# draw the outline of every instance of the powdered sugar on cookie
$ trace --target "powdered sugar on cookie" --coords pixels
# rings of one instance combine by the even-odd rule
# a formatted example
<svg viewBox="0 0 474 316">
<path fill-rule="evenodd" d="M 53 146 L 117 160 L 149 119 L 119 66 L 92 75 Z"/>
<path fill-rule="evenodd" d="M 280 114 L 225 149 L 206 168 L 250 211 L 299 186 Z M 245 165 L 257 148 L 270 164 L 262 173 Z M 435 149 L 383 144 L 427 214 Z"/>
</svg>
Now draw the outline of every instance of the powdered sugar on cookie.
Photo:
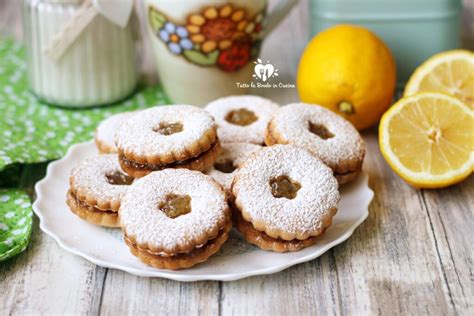
<svg viewBox="0 0 474 316">
<path fill-rule="evenodd" d="M 161 171 L 154 172 L 135 181 L 124 198 L 120 209 L 121 219 L 121 224 L 127 237 L 131 239 L 141 247 L 156 253 L 176 254 L 178 252 L 187 252 L 217 236 L 218 232 L 225 226 L 229 218 L 229 212 L 224 192 L 211 178 L 199 172 L 182 169 L 166 169 Z M 159 207 L 169 194 L 180 195 L 188 195 L 191 199 L 191 212 L 174 218 L 168 217 Z"/>
<path fill-rule="evenodd" d="M 292 144 L 306 148 L 318 157 L 335 171 L 348 172 L 348 165 L 355 165 L 356 169 L 360 168 L 365 152 L 363 140 L 357 130 L 353 127 L 351 123 L 331 111 L 319 106 L 315 105 L 300 103 L 295 103 L 281 107 L 270 123 L 267 132 L 272 137 L 276 138 L 278 143 Z"/>
<path fill-rule="evenodd" d="M 304 149 L 290 145 L 276 145 L 271 147 L 267 147 L 251 155 L 237 173 L 235 177 L 232 189 L 236 204 L 242 213 L 245 220 L 250 221 L 257 230 L 263 231 L 273 238 L 279 237 L 288 240 L 295 238 L 302 240 L 321 233 L 324 228 L 329 225 L 337 207 L 340 198 L 338 190 L 338 185 L 331 170 L 318 159 Z M 283 197 L 278 198 L 273 195 L 270 181 L 280 176 L 286 176 L 301 185 L 295 198 L 291 199 Z"/>
<path fill-rule="evenodd" d="M 241 167 L 249 155 L 250 154 L 259 150 L 263 147 L 258 145 L 247 143 L 222 143 L 221 146 L 222 146 L 221 151 L 218 157 L 215 162 L 213 167 L 204 172 L 212 177 L 227 190 L 230 190 L 230 187 L 237 168 Z M 230 172 L 225 172 L 221 169 L 229 165 L 236 169 Z"/>
<path fill-rule="evenodd" d="M 115 136 L 116 132 L 120 126 L 123 122 L 134 114 L 134 112 L 126 112 L 113 115 L 101 122 L 98 126 L 95 132 L 95 140 L 98 147 L 101 152 L 108 153 L 113 153 L 117 152 L 115 145 Z"/>
<path fill-rule="evenodd" d="M 118 158 L 117 154 L 103 154 L 105 155 L 94 156 L 86 159 L 71 171 L 70 182 L 71 191 L 81 200 L 100 209 L 106 209 L 111 208 L 115 211 L 120 205 L 120 201 L 122 197 L 126 192 L 130 185 L 115 185 L 110 183 L 107 176 L 116 173 L 122 173 L 121 169 L 118 162 Z"/>
<path fill-rule="evenodd" d="M 279 105 L 265 98 L 248 95 L 246 96 L 232 96 L 218 99 L 208 104 L 205 108 L 215 119 L 218 126 L 218 135 L 222 142 L 239 142 L 259 144 L 264 144 L 264 132 L 268 123 L 279 106 Z M 233 111 L 241 110 L 242 109 L 247 110 L 254 114 L 256 120 L 250 124 L 243 126 L 232 123 L 228 121 L 228 115 Z"/>
<path fill-rule="evenodd" d="M 202 138 L 211 133 L 215 130 L 215 122 L 211 115 L 202 109 L 193 106 L 185 105 L 174 105 L 172 106 L 159 106 L 142 111 L 134 115 L 123 123 L 118 130 L 115 137 L 115 143 L 119 152 L 134 156 L 142 161 L 151 156 L 169 156 L 169 154 L 186 152 L 189 147 L 193 146 L 197 143 L 210 141 Z M 156 130 L 161 126 L 172 125 L 180 123 L 182 130 L 169 135 L 162 134 Z"/>
</svg>

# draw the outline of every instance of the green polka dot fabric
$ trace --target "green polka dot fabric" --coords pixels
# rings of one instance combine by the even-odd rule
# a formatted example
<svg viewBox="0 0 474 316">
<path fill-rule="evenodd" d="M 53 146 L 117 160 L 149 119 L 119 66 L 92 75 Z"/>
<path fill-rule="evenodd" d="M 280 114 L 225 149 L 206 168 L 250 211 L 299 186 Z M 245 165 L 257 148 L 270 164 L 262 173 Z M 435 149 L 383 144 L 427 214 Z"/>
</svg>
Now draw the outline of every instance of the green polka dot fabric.
<svg viewBox="0 0 474 316">
<path fill-rule="evenodd" d="M 0 44 L 0 187 L 16 187 L 18 182 L 18 167 L 24 164 L 44 162 L 62 157 L 71 145 L 92 139 L 94 130 L 100 121 L 116 113 L 144 108 L 169 102 L 160 86 L 150 87 L 141 86 L 133 96 L 126 100 L 109 106 L 80 109 L 71 109 L 55 107 L 39 102 L 28 89 L 26 74 L 25 51 L 22 45 L 9 39 L 1 39 Z M 16 189 L 0 189 L 0 261 L 6 259 L 19 253 L 26 248 L 31 230 L 31 206 L 27 194 L 23 191 Z"/>
<path fill-rule="evenodd" d="M 107 117 L 115 113 L 143 108 L 159 104 L 169 103 L 161 87 L 141 87 L 138 92 L 129 99 L 111 106 L 82 109 L 68 109 L 55 107 L 40 103 L 29 91 L 25 71 L 25 52 L 23 46 L 11 40 L 0 40 L 0 171 L 10 164 L 15 163 L 33 163 L 42 162 L 62 157 L 72 144 L 89 140 L 93 137 L 93 132 L 98 123 Z"/>
<path fill-rule="evenodd" d="M 3 261 L 20 253 L 25 250 L 28 244 L 32 229 L 32 211 L 30 199 L 26 192 L 19 189 L 0 189 L 0 261 Z"/>
</svg>

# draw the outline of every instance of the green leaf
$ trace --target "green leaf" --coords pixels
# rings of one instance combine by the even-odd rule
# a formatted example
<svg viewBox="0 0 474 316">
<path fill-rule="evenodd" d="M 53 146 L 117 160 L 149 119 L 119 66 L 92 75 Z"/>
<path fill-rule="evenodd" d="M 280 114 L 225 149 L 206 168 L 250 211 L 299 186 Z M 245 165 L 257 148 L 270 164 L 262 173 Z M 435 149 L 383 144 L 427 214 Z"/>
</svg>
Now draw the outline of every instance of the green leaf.
<svg viewBox="0 0 474 316">
<path fill-rule="evenodd" d="M 254 58 L 258 56 L 260 52 L 262 42 L 263 41 L 259 40 L 253 44 L 251 50 L 251 57 Z"/>
<path fill-rule="evenodd" d="M 191 61 L 193 63 L 204 66 L 211 66 L 215 64 L 219 55 L 219 50 L 216 50 L 208 54 L 205 54 L 199 51 L 193 50 L 184 50 L 183 54 L 187 60 Z"/>
<path fill-rule="evenodd" d="M 159 12 L 155 9 L 151 7 L 150 6 L 149 13 L 149 19 L 152 30 L 156 32 L 161 29 L 166 20 L 165 16 L 161 13 Z"/>
</svg>

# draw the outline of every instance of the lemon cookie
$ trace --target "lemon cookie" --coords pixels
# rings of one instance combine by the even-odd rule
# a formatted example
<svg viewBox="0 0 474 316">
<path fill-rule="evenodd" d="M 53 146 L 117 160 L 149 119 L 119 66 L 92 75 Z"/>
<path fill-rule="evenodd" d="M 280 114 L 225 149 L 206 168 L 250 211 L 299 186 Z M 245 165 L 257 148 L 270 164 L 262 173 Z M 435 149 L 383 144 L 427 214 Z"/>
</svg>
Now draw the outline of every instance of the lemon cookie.
<svg viewBox="0 0 474 316">
<path fill-rule="evenodd" d="M 218 135 L 222 142 L 237 142 L 252 143 L 260 145 L 264 144 L 264 136 L 265 128 L 275 112 L 279 107 L 279 105 L 267 99 L 257 96 L 248 95 L 244 96 L 232 96 L 218 99 L 208 104 L 205 108 L 215 119 L 218 126 Z"/>
<path fill-rule="evenodd" d="M 89 158 L 85 160 L 71 171 L 70 180 L 70 188 L 68 192 L 66 201 L 71 211 L 81 218 L 94 224 L 110 227 L 119 227 L 118 212 L 122 197 L 126 192 L 133 179 L 121 171 L 116 154 L 106 154 Z"/>
<path fill-rule="evenodd" d="M 266 147 L 251 155 L 237 172 L 234 178 L 232 187 L 233 201 L 233 206 L 235 210 L 236 226 L 246 240 L 265 250 L 271 250 L 279 252 L 296 251 L 309 246 L 317 242 L 318 238 L 332 223 L 332 219 L 336 212 L 339 200 L 338 183 L 329 167 L 305 149 L 290 145 L 277 145 L 270 147 Z"/>
<path fill-rule="evenodd" d="M 301 103 L 295 103 L 281 107 L 270 122 L 266 131 L 265 141 L 267 145 L 280 144 L 291 144 L 306 148 L 308 150 L 318 157 L 333 170 L 335 176 L 340 184 L 342 184 L 352 181 L 361 172 L 365 151 L 364 143 L 361 136 L 351 123 L 331 111 L 316 105 Z"/>
<path fill-rule="evenodd" d="M 213 118 L 209 113 L 197 107 L 186 105 L 175 105 L 173 106 L 160 106 L 142 111 L 134 115 L 123 123 L 118 130 L 115 137 L 115 142 L 119 155 L 119 159 L 122 169 L 130 175 L 136 177 L 142 177 L 153 171 L 169 168 L 184 168 L 202 171 L 211 167 L 219 152 L 220 144 L 217 137 L 216 126 Z"/>
<path fill-rule="evenodd" d="M 227 239 L 231 226 L 231 214 L 227 204 L 225 194 L 221 187 L 210 177 L 199 172 L 183 169 L 168 169 L 152 173 L 135 181 L 128 191 L 122 202 L 120 213 L 121 224 L 124 234 L 124 238 L 132 254 L 136 256 L 145 263 L 157 268 L 176 269 L 188 268 L 205 261 L 212 255 L 217 252 Z"/>
</svg>

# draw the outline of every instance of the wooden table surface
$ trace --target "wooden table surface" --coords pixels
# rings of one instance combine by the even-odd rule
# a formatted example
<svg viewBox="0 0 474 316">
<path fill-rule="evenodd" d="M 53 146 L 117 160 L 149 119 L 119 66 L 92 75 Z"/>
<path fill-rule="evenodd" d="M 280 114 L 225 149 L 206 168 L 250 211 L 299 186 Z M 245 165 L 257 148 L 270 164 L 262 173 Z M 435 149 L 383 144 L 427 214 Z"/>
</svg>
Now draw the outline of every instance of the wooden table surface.
<svg viewBox="0 0 474 316">
<path fill-rule="evenodd" d="M 413 314 L 443 315 L 448 314 L 474 315 L 473 284 L 472 230 L 474 198 L 474 177 L 444 190 L 415 190 L 394 174 L 382 157 L 377 144 L 377 133 L 374 129 L 363 133 L 368 148 L 364 169 L 370 176 L 370 187 L 375 191 L 375 197 L 369 208 L 370 215 L 349 240 L 315 260 L 295 266 L 277 274 L 254 277 L 232 282 L 205 282 L 183 283 L 155 278 L 142 278 L 119 271 L 97 266 L 60 248 L 53 239 L 40 231 L 36 217 L 31 244 L 23 254 L 0 264 L 0 314 L 76 314 L 133 315 L 149 313 L 176 315 L 181 314 L 246 314 L 273 315 L 380 314 L 384 315 Z M 262 54 L 263 59 L 271 61 L 279 70 L 281 82 L 294 82 L 297 62 L 308 37 L 307 24 L 307 1 L 302 1 L 289 17 L 265 42 Z M 21 38 L 18 0 L 0 0 L 0 34 Z M 283 103 L 297 100 L 296 90 L 290 89 L 262 89 L 254 92 Z"/>
</svg>

